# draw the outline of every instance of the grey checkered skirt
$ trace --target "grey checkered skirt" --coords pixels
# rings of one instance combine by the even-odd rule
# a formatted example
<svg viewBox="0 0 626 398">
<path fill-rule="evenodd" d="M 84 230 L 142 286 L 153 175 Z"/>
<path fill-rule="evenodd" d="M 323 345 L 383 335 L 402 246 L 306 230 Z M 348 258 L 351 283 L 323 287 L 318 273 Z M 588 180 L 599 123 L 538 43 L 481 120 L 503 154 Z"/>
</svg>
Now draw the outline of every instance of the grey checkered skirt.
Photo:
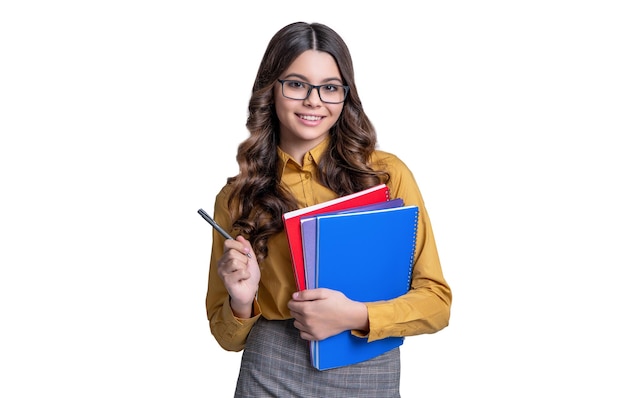
<svg viewBox="0 0 626 398">
<path fill-rule="evenodd" d="M 349 366 L 321 371 L 314 368 L 310 363 L 308 343 L 299 337 L 299 331 L 293 326 L 293 320 L 277 321 L 268 321 L 261 317 L 250 332 L 242 357 L 240 371 L 235 394 L 236 398 L 250 397 L 255 398 L 267 397 L 290 398 L 389 398 L 399 397 L 400 367 L 400 353 L 398 348 L 370 360 Z"/>
</svg>

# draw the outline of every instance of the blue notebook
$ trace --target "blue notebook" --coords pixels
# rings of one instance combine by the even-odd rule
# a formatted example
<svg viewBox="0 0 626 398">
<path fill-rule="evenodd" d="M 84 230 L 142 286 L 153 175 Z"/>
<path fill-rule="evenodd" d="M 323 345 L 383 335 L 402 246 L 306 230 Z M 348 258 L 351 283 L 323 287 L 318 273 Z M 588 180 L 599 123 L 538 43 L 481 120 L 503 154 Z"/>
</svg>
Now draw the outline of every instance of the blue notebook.
<svg viewBox="0 0 626 398">
<path fill-rule="evenodd" d="M 317 240 L 316 236 L 317 226 L 316 216 L 310 216 L 300 219 L 301 227 L 304 264 L 305 278 L 306 283 L 305 288 L 310 288 L 315 286 Z M 390 200 L 356 207 L 340 211 L 324 213 L 326 215 L 361 211 L 376 210 L 404 206 L 404 201 L 400 198 Z"/>
<path fill-rule="evenodd" d="M 418 210 L 417 206 L 403 206 L 386 209 L 323 215 L 316 216 L 315 287 L 323 287 L 341 291 L 350 299 L 363 302 L 368 302 L 393 299 L 406 293 L 410 286 L 417 232 Z M 353 336 L 349 330 L 320 341 L 312 341 L 310 345 L 312 366 L 320 370 L 331 369 L 364 361 L 375 357 L 402 345 L 404 337 L 390 337 L 368 343 L 366 338 Z"/>
</svg>

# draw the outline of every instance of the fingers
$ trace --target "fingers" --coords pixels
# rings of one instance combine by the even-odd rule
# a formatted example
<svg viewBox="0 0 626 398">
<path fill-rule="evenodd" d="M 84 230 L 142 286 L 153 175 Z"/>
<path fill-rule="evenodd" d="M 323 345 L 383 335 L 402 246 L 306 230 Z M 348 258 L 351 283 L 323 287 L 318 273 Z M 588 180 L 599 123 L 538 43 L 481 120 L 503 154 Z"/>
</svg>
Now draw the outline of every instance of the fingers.
<svg viewBox="0 0 626 398">
<path fill-rule="evenodd" d="M 224 268 L 228 272 L 233 272 L 247 265 L 248 260 L 252 258 L 250 246 L 250 243 L 241 236 L 237 236 L 237 240 L 229 239 L 225 240 L 224 245 L 224 253 L 218 263 L 219 268 Z M 230 270 L 225 266 L 230 265 Z"/>
<path fill-rule="evenodd" d="M 246 279 L 251 276 L 248 270 L 247 263 L 248 257 L 241 257 L 240 253 L 236 252 L 240 255 L 234 254 L 236 255 L 225 254 L 222 259 L 218 263 L 218 272 L 226 282 L 226 279 L 236 281 Z"/>
<path fill-rule="evenodd" d="M 256 259 L 248 241 L 242 236 L 238 236 L 236 240 L 228 239 L 224 242 L 224 253 L 217 264 L 218 268 L 218 274 L 231 294 L 235 293 L 236 286 L 243 282 L 250 280 L 252 286 L 258 282 L 259 277 L 258 266 L 256 263 Z"/>
<path fill-rule="evenodd" d="M 317 340 L 315 336 L 308 332 L 307 328 L 301 323 L 297 320 L 294 321 L 294 325 L 300 332 L 300 337 L 305 340 L 311 341 L 313 340 Z"/>
<path fill-rule="evenodd" d="M 243 236 L 237 236 L 236 240 L 230 239 L 225 240 L 224 245 L 224 250 L 225 256 L 229 250 L 233 250 L 238 252 L 247 257 L 250 258 L 252 257 L 252 252 L 250 244 Z"/>
<path fill-rule="evenodd" d="M 242 251 L 248 258 L 252 258 L 252 254 L 253 252 L 251 248 L 250 242 L 246 240 L 243 236 L 237 236 L 236 240 L 241 243 L 243 244 L 243 251 Z"/>
<path fill-rule="evenodd" d="M 326 330 L 327 329 L 322 322 L 315 322 L 308 319 L 305 315 L 301 314 L 291 314 L 294 315 L 294 326 L 299 330 L 301 338 L 307 340 L 320 340 L 325 338 L 329 336 Z"/>
</svg>

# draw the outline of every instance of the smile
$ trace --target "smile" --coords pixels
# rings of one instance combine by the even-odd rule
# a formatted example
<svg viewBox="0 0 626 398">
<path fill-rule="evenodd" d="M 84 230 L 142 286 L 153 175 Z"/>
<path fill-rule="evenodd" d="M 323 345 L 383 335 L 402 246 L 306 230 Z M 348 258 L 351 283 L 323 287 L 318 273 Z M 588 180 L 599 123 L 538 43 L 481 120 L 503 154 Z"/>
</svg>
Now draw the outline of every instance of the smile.
<svg viewBox="0 0 626 398">
<path fill-rule="evenodd" d="M 300 118 L 309 121 L 318 121 L 322 119 L 322 117 L 320 116 L 302 115 L 298 115 Z"/>
</svg>

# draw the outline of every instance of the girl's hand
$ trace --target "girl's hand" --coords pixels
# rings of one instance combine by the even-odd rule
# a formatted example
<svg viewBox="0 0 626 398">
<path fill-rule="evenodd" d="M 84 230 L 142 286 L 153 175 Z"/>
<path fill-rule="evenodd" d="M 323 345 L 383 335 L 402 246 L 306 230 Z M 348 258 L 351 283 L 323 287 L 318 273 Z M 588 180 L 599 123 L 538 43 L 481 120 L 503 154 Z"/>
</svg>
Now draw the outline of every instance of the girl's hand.
<svg viewBox="0 0 626 398">
<path fill-rule="evenodd" d="M 252 306 L 257 292 L 260 279 L 260 270 L 254 253 L 249 242 L 241 236 L 237 236 L 236 240 L 227 239 L 224 244 L 224 253 L 218 262 L 218 273 L 230 295 L 230 305 L 234 315 L 240 318 L 250 318 L 252 314 Z"/>
<path fill-rule="evenodd" d="M 367 332 L 369 328 L 367 309 L 365 304 L 348 299 L 343 293 L 331 289 L 319 288 L 305 290 L 294 293 L 288 305 L 291 314 L 295 319 L 294 326 L 300 330 L 300 336 L 306 340 L 321 340 L 347 330 L 362 330 Z"/>
</svg>

